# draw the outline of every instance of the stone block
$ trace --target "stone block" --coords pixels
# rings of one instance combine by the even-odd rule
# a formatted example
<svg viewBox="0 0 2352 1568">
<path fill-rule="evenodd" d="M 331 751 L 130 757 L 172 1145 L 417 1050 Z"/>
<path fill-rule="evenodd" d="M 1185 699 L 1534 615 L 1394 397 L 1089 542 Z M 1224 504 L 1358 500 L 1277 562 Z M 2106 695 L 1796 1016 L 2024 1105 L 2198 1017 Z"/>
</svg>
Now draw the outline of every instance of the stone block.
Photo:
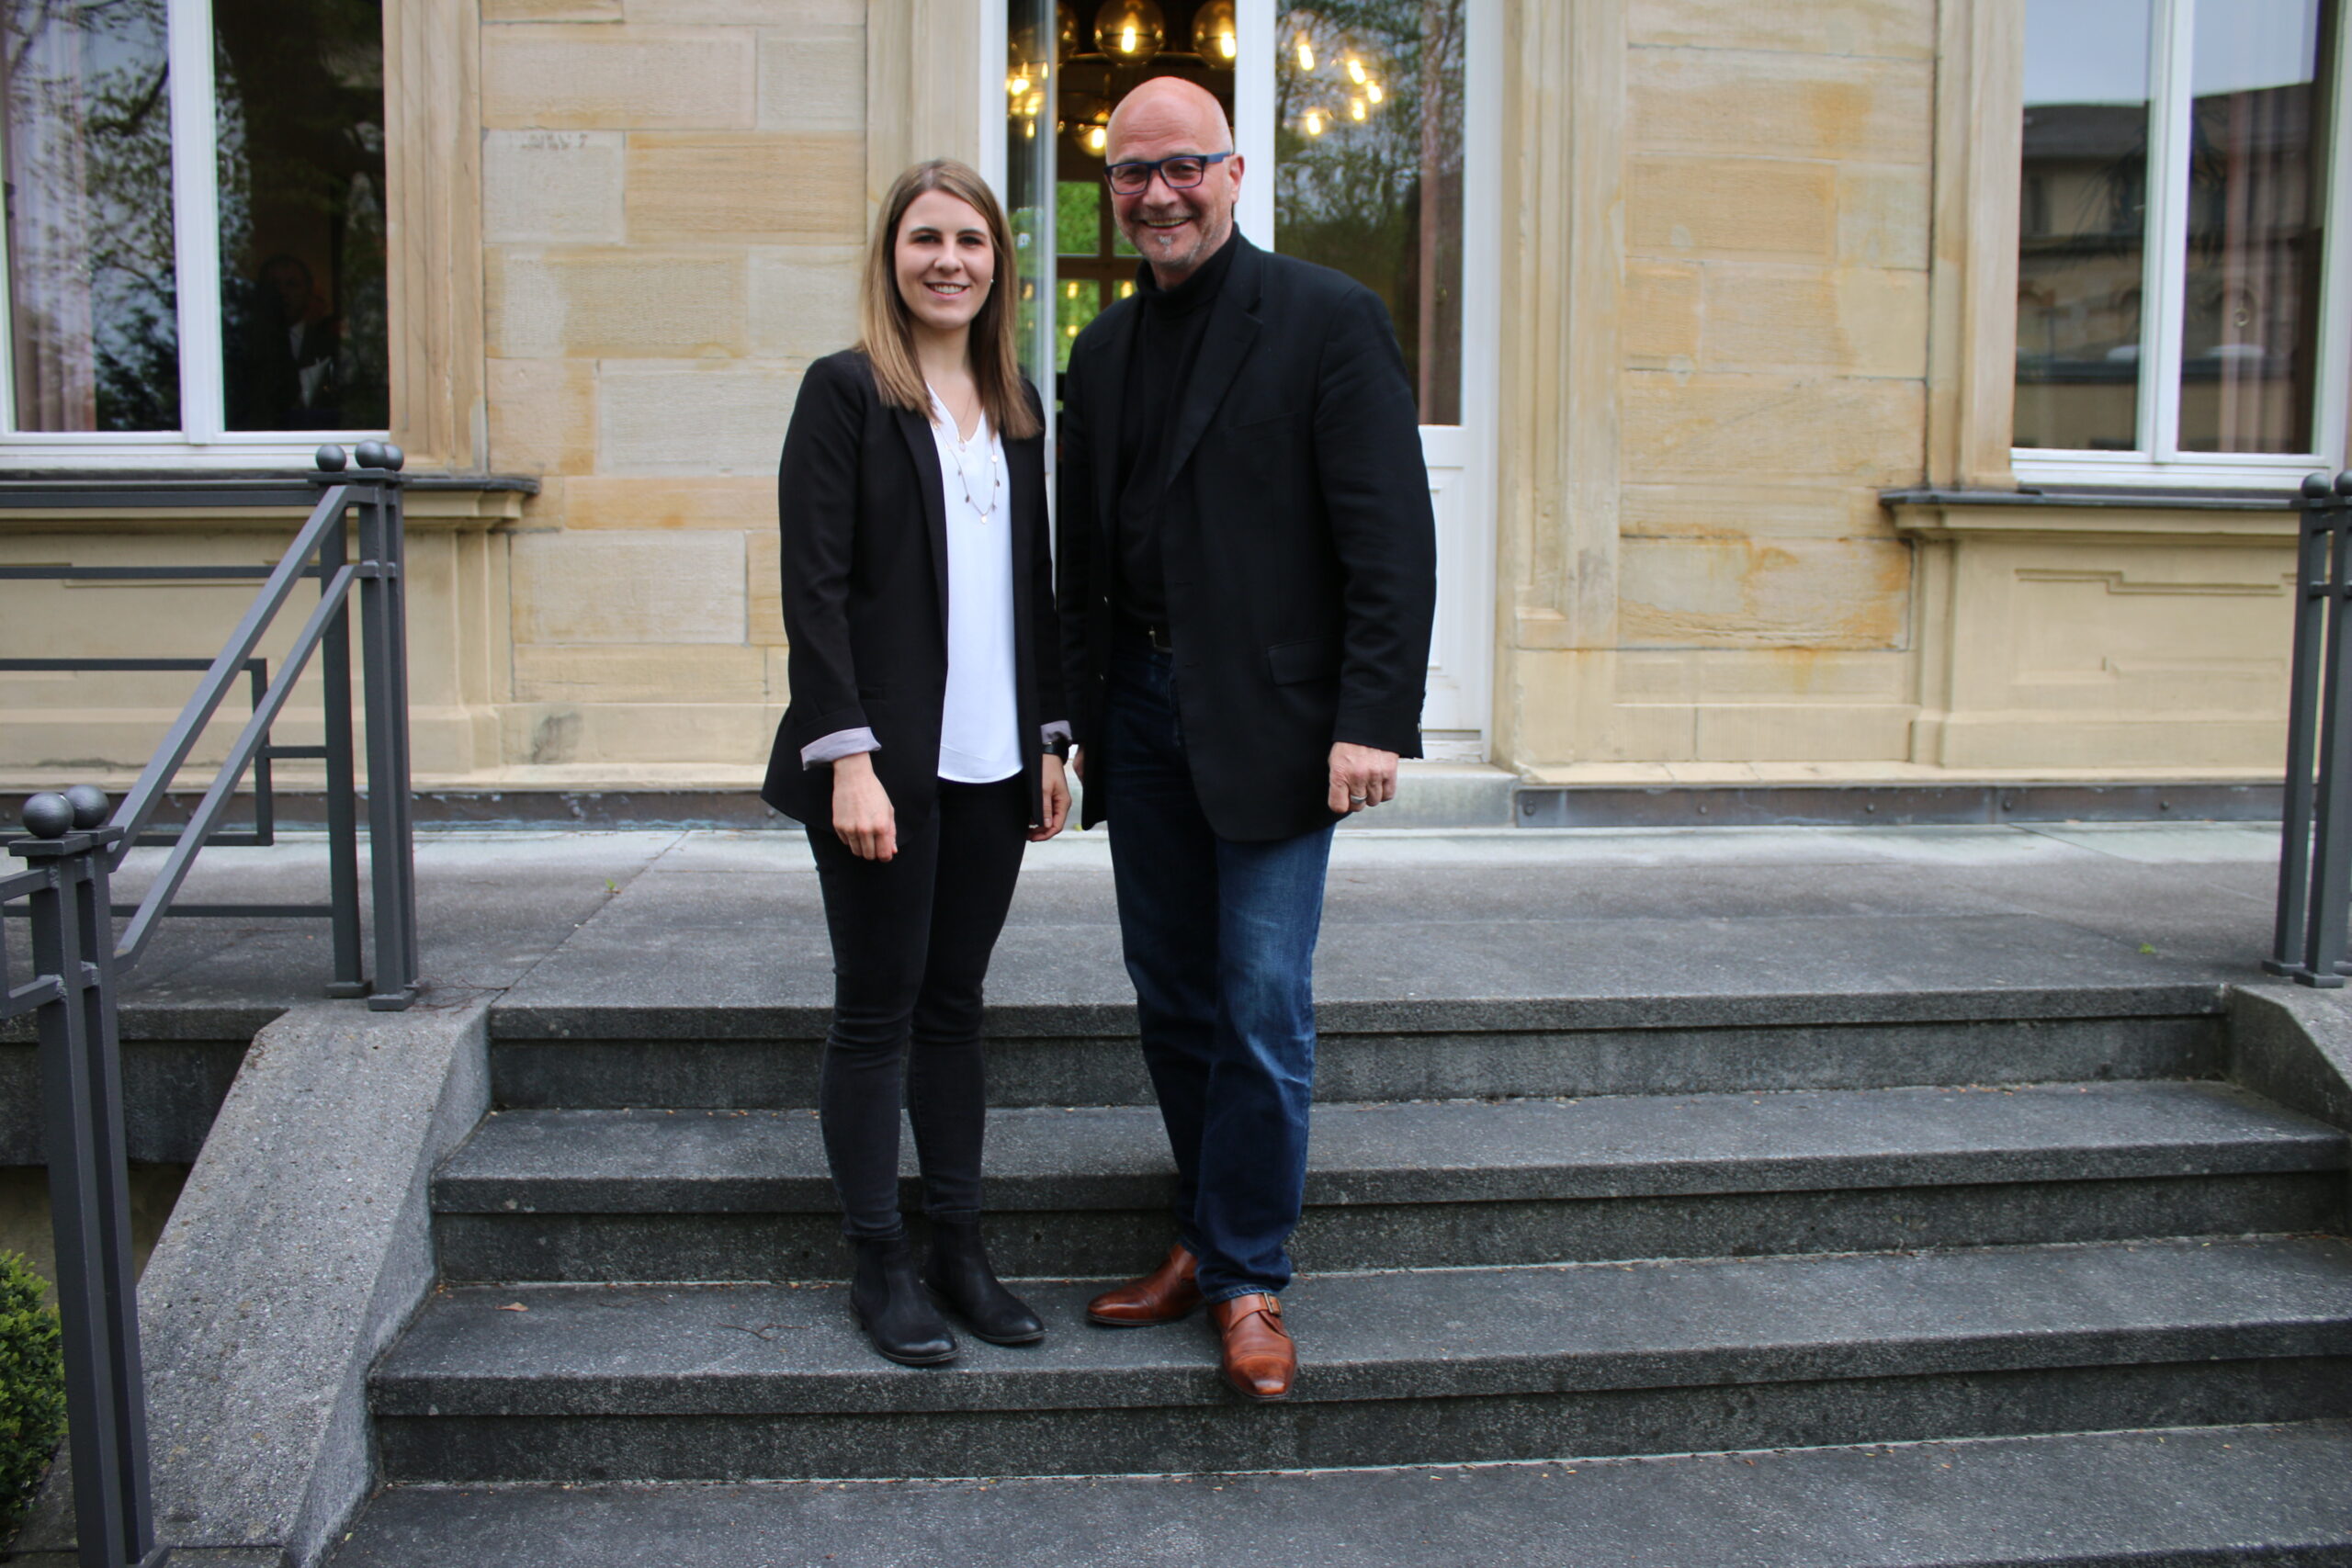
<svg viewBox="0 0 2352 1568">
<path fill-rule="evenodd" d="M 1623 423 L 1626 477 L 1630 480 L 1658 482 L 1681 479 L 1781 477 L 1807 479 L 1841 479 L 1862 486 L 1916 482 L 1924 464 L 1925 389 L 1910 380 L 1784 377 L 1702 373 L 1688 377 L 1635 369 L 1624 377 Z"/>
<path fill-rule="evenodd" d="M 624 20 L 623 0 L 482 0 L 481 16 L 483 22 L 587 23 L 609 23 Z"/>
<path fill-rule="evenodd" d="M 621 475 L 709 477 L 774 473 L 798 386 L 797 374 L 772 366 L 703 369 L 683 367 L 606 369 L 602 380 L 600 448 L 604 471 Z"/>
<path fill-rule="evenodd" d="M 1847 165 L 1839 167 L 1836 175 L 1837 259 L 1850 265 L 1925 271 L 1930 263 L 1930 172 L 1918 166 Z"/>
<path fill-rule="evenodd" d="M 1700 355 L 1702 270 L 1698 265 L 1634 261 L 1626 268 L 1623 325 L 1624 351 L 1627 364 L 1654 368 L 1688 368 Z"/>
<path fill-rule="evenodd" d="M 780 711 L 775 705 L 757 703 L 662 701 L 654 703 L 514 704 L 501 709 L 505 753 L 514 764 L 543 767 L 702 765 L 739 769 L 754 775 L 765 765 Z"/>
<path fill-rule="evenodd" d="M 862 246 L 794 246 L 753 253 L 749 259 L 751 344 L 754 354 L 805 362 L 853 344 L 857 336 L 857 305 Z"/>
<path fill-rule="evenodd" d="M 483 237 L 487 243 L 617 243 L 624 238 L 622 202 L 622 136 L 609 131 L 493 130 L 485 133 L 483 154 Z"/>
<path fill-rule="evenodd" d="M 578 472 L 593 467 L 595 448 L 595 377 L 594 365 L 580 360 L 493 359 L 487 362 L 487 396 L 492 466 L 503 471 Z"/>
<path fill-rule="evenodd" d="M 549 532 L 516 536 L 513 542 L 512 580 L 514 638 L 517 650 L 533 644 L 741 644 L 745 612 L 743 549 L 740 538 L 724 533 L 674 532 L 635 534 Z"/>
<path fill-rule="evenodd" d="M 864 33 L 868 0 L 625 0 L 628 16 L 632 23 L 684 26 L 756 26 L 800 36 L 843 31 Z"/>
<path fill-rule="evenodd" d="M 745 350 L 748 321 L 746 265 L 741 254 L 599 248 L 573 250 L 498 250 L 491 253 L 486 303 L 490 344 L 492 354 L 513 357 L 677 358 L 739 355 Z"/>
<path fill-rule="evenodd" d="M 772 703 L 780 706 L 789 702 L 788 649 L 783 647 L 770 647 L 764 649 L 768 697 Z"/>
<path fill-rule="evenodd" d="M 514 694 L 517 702 L 567 704 L 628 702 L 759 702 L 764 699 L 764 661 L 762 650 L 737 645 L 522 646 L 514 653 Z"/>
<path fill-rule="evenodd" d="M 676 478 L 656 479 L 585 476 L 570 480 L 565 489 L 562 525 L 575 529 L 623 529 L 721 528 L 741 531 L 776 526 L 776 491 L 774 478 L 763 474 L 731 478 Z"/>
<path fill-rule="evenodd" d="M 1831 270 L 1722 263 L 1705 267 L 1702 364 L 1710 369 L 1826 368 L 1855 375 L 1924 378 L 1927 369 L 1928 276 L 1925 272 L 1852 268 Z"/>
<path fill-rule="evenodd" d="M 755 647 L 780 648 L 786 645 L 781 603 L 780 535 L 774 527 L 745 533 L 749 615 L 747 640 Z"/>
<path fill-rule="evenodd" d="M 1872 489 L 1854 485 L 1678 480 L 1624 485 L 1620 500 L 1620 527 L 1623 535 L 1652 536 L 1720 536 L 1893 537 L 1894 525 Z"/>
<path fill-rule="evenodd" d="M 1817 0 L 1752 0 L 1736 6 L 1726 6 L 1718 0 L 1631 0 L 1626 28 L 1632 45 L 1780 51 L 1804 54 L 1862 55 L 1931 60 L 1935 51 L 1937 7 L 1933 0 L 1842 0 L 1827 6 Z"/>
<path fill-rule="evenodd" d="M 1631 160 L 1627 186 L 1629 243 L 1632 253 L 1679 257 L 1695 255 L 1826 261 L 1832 255 L 1838 234 L 1835 171 L 1831 164 L 1761 158 L 1637 157 Z"/>
<path fill-rule="evenodd" d="M 755 119 L 756 38 L 750 31 L 532 25 L 488 25 L 481 29 L 483 122 L 489 128 L 572 130 L 749 129 Z"/>
<path fill-rule="evenodd" d="M 759 43 L 757 122 L 762 130 L 838 131 L 863 134 L 865 118 L 865 40 L 862 30 L 819 37 L 776 32 L 763 33 Z"/>
<path fill-rule="evenodd" d="M 777 243 L 803 242 L 853 245 L 862 243 L 865 225 L 864 138 L 852 132 L 727 136 L 662 133 L 630 137 L 626 178 L 631 238 Z"/>
<path fill-rule="evenodd" d="M 1627 539 L 1623 542 L 1619 564 L 1621 641 L 1625 648 L 1808 649 L 1890 649 L 1905 642 L 1910 581 L 1910 548 L 1889 540 Z M 1801 672 L 1792 670 L 1792 690 L 1804 690 Z"/>
<path fill-rule="evenodd" d="M 1910 723 L 1918 711 L 1914 705 L 1811 703 L 1758 703 L 1702 705 L 1694 710 L 1697 761 L 1869 761 L 1903 758 L 1908 755 Z"/>
<path fill-rule="evenodd" d="M 1928 162 L 1933 129 L 1933 72 L 1928 62 L 1715 49 L 1645 49 L 1631 51 L 1626 62 L 1630 145 L 1640 152 L 1711 152 L 1738 157 L 1763 152 L 1777 157 L 1917 164 Z"/>
</svg>

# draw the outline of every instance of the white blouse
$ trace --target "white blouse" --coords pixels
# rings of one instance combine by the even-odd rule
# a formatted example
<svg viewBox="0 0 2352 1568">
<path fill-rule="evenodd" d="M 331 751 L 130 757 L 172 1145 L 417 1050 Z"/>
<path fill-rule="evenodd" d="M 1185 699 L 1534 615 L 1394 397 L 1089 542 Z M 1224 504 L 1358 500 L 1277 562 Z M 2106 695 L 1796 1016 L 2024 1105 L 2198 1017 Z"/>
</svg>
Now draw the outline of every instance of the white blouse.
<svg viewBox="0 0 2352 1568">
<path fill-rule="evenodd" d="M 952 412 L 933 390 L 933 436 L 938 448 L 944 492 L 948 584 L 948 658 L 937 776 L 956 783 L 988 784 L 1012 776 L 1023 768 L 1018 729 L 1012 564 L 1008 469 L 1000 438 L 982 413 L 971 439 L 962 438 Z"/>
</svg>

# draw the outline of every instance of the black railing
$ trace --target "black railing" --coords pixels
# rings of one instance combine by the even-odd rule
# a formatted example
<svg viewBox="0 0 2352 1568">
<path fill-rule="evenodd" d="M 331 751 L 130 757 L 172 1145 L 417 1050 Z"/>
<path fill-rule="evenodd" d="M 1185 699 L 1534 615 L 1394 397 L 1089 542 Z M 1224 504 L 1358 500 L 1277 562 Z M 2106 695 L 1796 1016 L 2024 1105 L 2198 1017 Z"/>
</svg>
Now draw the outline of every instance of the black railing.
<svg viewBox="0 0 2352 1568">
<path fill-rule="evenodd" d="M 2347 636 L 2347 600 L 2352 600 L 2352 469 L 2334 477 L 2312 473 L 2302 483 L 2285 791 L 2274 944 L 2266 970 L 2318 987 L 2342 987 L 2352 966 L 2347 961 L 2347 919 L 2352 919 L 2352 636 Z"/>
<path fill-rule="evenodd" d="M 21 901 L 31 928 L 30 979 L 13 985 L 0 921 L 0 1018 L 36 1014 L 67 1382 L 68 1443 L 81 1562 L 90 1568 L 160 1563 L 169 1549 L 154 1546 L 131 1244 L 118 1014 L 118 980 L 139 960 L 165 913 L 328 914 L 334 923 L 333 994 L 360 997 L 379 1011 L 407 1008 L 418 993 L 408 739 L 401 453 L 395 446 L 361 443 L 355 470 L 339 446 L 319 450 L 321 497 L 120 806 L 90 785 L 31 797 L 23 809 L 28 837 L 7 845 L 27 869 L 0 879 L 0 908 Z M 271 759 L 314 758 L 325 764 L 330 897 L 325 906 L 173 906 L 198 852 L 209 842 L 269 842 L 273 827 L 266 773 Z M 241 677 L 252 692 L 252 710 L 187 822 L 175 833 L 150 832 L 165 793 Z M 358 600 L 372 910 L 373 978 L 363 972 L 350 602 Z M 268 735 L 314 653 L 321 662 L 325 738 L 319 748 L 273 748 Z M 304 579 L 319 581 L 319 597 L 272 675 L 255 650 Z M 135 904 L 115 906 L 108 886 L 129 850 L 143 842 L 170 846 L 144 896 Z M 250 836 L 220 833 L 241 781 L 257 769 L 256 821 Z M 185 668 L 190 660 L 16 660 L 4 667 Z M 112 577 L 190 576 L 186 570 L 104 569 Z M 16 569 L 12 577 L 78 575 L 70 569 Z"/>
</svg>

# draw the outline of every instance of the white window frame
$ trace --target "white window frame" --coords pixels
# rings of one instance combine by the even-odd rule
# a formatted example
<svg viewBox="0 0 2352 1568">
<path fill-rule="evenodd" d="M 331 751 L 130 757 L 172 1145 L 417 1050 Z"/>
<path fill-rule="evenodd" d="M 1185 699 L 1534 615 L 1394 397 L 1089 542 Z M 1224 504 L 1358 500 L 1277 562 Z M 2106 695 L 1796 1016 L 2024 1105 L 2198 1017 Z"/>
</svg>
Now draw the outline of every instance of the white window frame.
<svg viewBox="0 0 2352 1568">
<path fill-rule="evenodd" d="M 210 0 L 167 0 L 166 56 L 169 83 L 181 429 L 177 432 L 19 432 L 16 424 L 11 288 L 0 288 L 0 466 L 109 469 L 257 468 L 307 464 L 319 444 L 386 437 L 387 430 L 235 432 L 225 429 L 224 367 L 220 324 L 220 283 L 213 30 Z M 6 224 L 0 224 L 0 279 L 9 276 Z"/>
<path fill-rule="evenodd" d="M 2340 0 L 2332 80 L 2335 100 L 2318 120 L 2330 142 L 2324 213 L 2324 235 L 2312 427 L 2322 449 L 2300 454 L 2183 453 L 2177 440 L 2186 277 L 2187 200 L 2192 110 L 2190 65 L 2197 0 L 2155 0 L 2150 54 L 2150 148 L 2143 293 L 2141 374 L 2135 452 L 2012 447 L 2012 469 L 2020 483 L 2070 485 L 2117 484 L 2216 489 L 2292 488 L 2312 470 L 2344 467 L 2348 391 L 2352 387 L 2352 92 L 2346 79 L 2352 62 L 2352 0 Z"/>
</svg>

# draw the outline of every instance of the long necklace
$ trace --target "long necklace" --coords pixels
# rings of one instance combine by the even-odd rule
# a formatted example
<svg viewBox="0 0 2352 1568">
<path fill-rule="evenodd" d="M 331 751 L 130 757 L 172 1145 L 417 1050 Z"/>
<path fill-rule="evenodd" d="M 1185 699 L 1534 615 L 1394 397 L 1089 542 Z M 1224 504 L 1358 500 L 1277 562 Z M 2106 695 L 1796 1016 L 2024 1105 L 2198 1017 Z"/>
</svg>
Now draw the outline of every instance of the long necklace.
<svg viewBox="0 0 2352 1568">
<path fill-rule="evenodd" d="M 950 449 L 967 504 L 976 515 L 984 520 L 991 516 L 1001 484 L 1001 463 L 993 439 L 985 439 L 989 434 L 984 419 L 970 442 L 964 439 L 953 412 L 934 388 L 932 394 L 947 423 Z"/>
</svg>

